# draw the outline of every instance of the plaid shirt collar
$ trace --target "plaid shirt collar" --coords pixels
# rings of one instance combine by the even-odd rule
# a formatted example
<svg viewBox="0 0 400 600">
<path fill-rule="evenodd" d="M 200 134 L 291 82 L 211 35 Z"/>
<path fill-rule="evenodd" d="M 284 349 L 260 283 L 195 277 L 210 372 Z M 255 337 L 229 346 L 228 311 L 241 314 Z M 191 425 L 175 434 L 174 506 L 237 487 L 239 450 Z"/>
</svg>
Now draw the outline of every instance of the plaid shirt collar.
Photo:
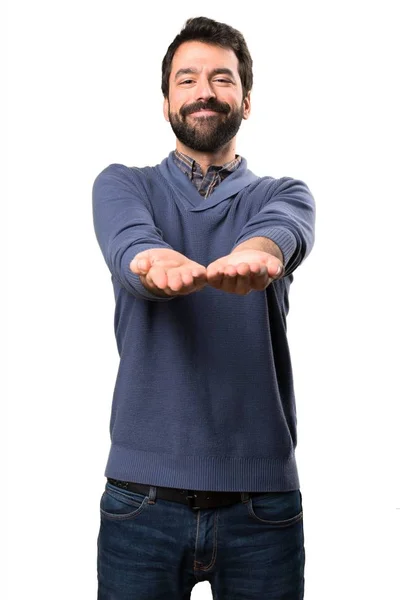
<svg viewBox="0 0 400 600">
<path fill-rule="evenodd" d="M 240 156 L 236 155 L 234 160 L 221 166 L 210 166 L 204 176 L 203 175 L 200 165 L 192 158 L 176 150 L 175 149 L 174 158 L 174 162 L 178 167 L 192 182 L 203 197 L 208 198 L 215 188 L 218 185 L 231 173 L 239 167 L 241 160 Z"/>
</svg>

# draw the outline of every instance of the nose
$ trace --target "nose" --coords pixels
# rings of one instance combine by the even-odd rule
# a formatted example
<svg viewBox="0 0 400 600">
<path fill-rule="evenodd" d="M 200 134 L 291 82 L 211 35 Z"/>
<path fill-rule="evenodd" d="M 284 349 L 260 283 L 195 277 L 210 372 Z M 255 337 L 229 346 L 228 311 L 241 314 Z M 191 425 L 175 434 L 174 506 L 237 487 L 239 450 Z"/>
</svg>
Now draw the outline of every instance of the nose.
<svg viewBox="0 0 400 600">
<path fill-rule="evenodd" d="M 206 101 L 212 97 L 216 97 L 215 91 L 206 76 L 201 78 L 199 78 L 196 91 L 197 101 L 201 100 Z"/>
</svg>

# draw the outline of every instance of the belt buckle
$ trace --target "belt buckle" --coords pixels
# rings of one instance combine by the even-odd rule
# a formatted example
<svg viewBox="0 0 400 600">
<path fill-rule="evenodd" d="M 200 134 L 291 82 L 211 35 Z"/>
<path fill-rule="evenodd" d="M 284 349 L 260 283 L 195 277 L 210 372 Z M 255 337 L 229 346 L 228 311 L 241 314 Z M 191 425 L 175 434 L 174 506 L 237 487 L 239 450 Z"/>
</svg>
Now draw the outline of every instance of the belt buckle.
<svg viewBox="0 0 400 600">
<path fill-rule="evenodd" d="M 201 508 L 201 506 L 197 506 L 196 503 L 197 494 L 193 491 L 192 490 L 188 490 L 188 495 L 187 493 L 186 499 L 190 508 L 194 509 L 192 510 L 197 510 Z"/>
</svg>

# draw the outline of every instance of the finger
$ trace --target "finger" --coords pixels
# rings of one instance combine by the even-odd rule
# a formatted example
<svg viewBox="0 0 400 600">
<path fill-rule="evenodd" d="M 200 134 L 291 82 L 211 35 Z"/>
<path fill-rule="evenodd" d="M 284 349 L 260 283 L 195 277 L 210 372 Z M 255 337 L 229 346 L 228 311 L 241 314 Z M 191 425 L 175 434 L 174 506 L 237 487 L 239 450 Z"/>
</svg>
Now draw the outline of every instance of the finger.
<svg viewBox="0 0 400 600">
<path fill-rule="evenodd" d="M 254 262 L 252 263 L 239 263 L 237 266 L 237 273 L 235 293 L 241 295 L 245 295 L 254 289 L 263 289 L 262 287 L 266 278 L 268 279 L 268 274 L 266 266 L 259 262 Z"/>
<path fill-rule="evenodd" d="M 190 285 L 182 285 L 182 287 L 177 293 L 180 295 L 187 295 L 194 292 L 199 291 L 207 284 L 205 283 L 201 284 L 197 284 L 193 281 L 194 282 Z"/>
<path fill-rule="evenodd" d="M 181 270 L 180 274 L 181 276 L 182 284 L 184 287 L 188 287 L 192 286 L 195 278 L 194 278 L 190 269 L 183 269 L 185 270 Z"/>
<path fill-rule="evenodd" d="M 196 289 L 196 285 L 200 287 L 200 283 L 196 280 L 205 280 L 205 274 L 201 275 L 201 269 L 194 269 L 195 273 L 199 275 L 197 278 L 193 276 L 191 267 L 181 267 L 177 268 L 174 268 L 167 270 L 168 281 L 168 285 L 173 292 L 187 293 L 188 290 L 193 291 Z"/>
<path fill-rule="evenodd" d="M 249 275 L 251 271 L 250 269 L 250 265 L 247 263 L 239 263 L 236 267 L 237 274 L 241 276 L 239 277 L 244 277 Z"/>
<path fill-rule="evenodd" d="M 228 277 L 236 277 L 238 273 L 236 265 L 227 265 L 224 270 L 224 274 Z"/>
<path fill-rule="evenodd" d="M 194 291 L 202 288 L 207 282 L 205 268 L 203 272 L 200 267 L 193 269 L 190 267 L 181 267 L 179 268 L 168 270 L 168 284 L 172 291 L 185 294 L 190 291 Z M 196 276 L 193 276 L 193 271 Z"/>
<path fill-rule="evenodd" d="M 217 289 L 220 289 L 224 280 L 224 274 L 220 272 L 218 272 L 214 275 L 209 277 L 207 277 L 207 284 Z"/>
<path fill-rule="evenodd" d="M 138 262 L 138 267 L 141 273 L 146 273 L 150 270 L 151 266 L 151 262 L 150 259 L 146 258 L 140 258 Z"/>
<path fill-rule="evenodd" d="M 248 274 L 244 275 L 238 275 L 236 279 L 236 282 L 235 293 L 239 295 L 247 295 L 251 290 L 251 276 L 250 271 Z"/>
<path fill-rule="evenodd" d="M 194 281 L 199 282 L 203 281 L 207 282 L 207 271 L 205 268 L 195 267 L 196 268 L 192 269 L 191 274 L 193 278 Z"/>
<path fill-rule="evenodd" d="M 150 283 L 155 286 L 164 291 L 168 286 L 168 279 L 167 274 L 164 268 L 156 266 L 152 266 L 148 272 L 147 277 Z"/>
<path fill-rule="evenodd" d="M 237 274 L 232 274 L 232 269 L 230 269 L 226 268 L 227 272 L 229 273 L 224 273 L 219 289 L 228 293 L 236 293 L 237 279 L 238 278 Z"/>
<path fill-rule="evenodd" d="M 239 295 L 246 295 L 251 291 L 250 280 L 251 273 L 250 264 L 243 262 L 236 265 L 236 275 L 235 280 L 233 285 L 233 278 L 230 283 L 228 278 L 227 282 L 228 290 Z M 233 273 L 233 269 L 226 268 L 225 272 L 227 273 L 228 277 L 232 277 Z"/>
<path fill-rule="evenodd" d="M 183 281 L 185 285 L 191 285 L 189 284 L 199 285 L 207 282 L 207 273 L 206 269 L 199 266 L 200 267 L 189 267 L 186 269 L 181 271 Z"/>
<path fill-rule="evenodd" d="M 168 286 L 160 287 L 154 283 L 152 276 L 149 272 L 147 275 L 140 275 L 140 279 L 142 280 L 143 285 L 152 291 L 157 295 L 161 292 L 168 296 L 172 296 L 175 294 Z"/>
<path fill-rule="evenodd" d="M 206 271 L 207 279 L 213 278 L 219 276 L 219 275 L 223 270 L 219 264 L 217 263 L 213 263 L 207 267 Z"/>
<path fill-rule="evenodd" d="M 267 265 L 268 272 L 270 277 L 277 278 L 281 277 L 282 276 L 284 271 L 283 264 L 279 261 L 278 260 L 273 262 L 269 262 Z"/>
<path fill-rule="evenodd" d="M 193 278 L 193 285 L 195 289 L 199 291 L 200 290 L 207 286 L 208 283 L 206 273 L 204 273 L 196 277 Z"/>
<path fill-rule="evenodd" d="M 258 274 L 264 269 L 265 272 L 266 270 L 266 266 L 258 262 L 254 262 L 249 264 L 250 270 L 251 273 Z"/>
<path fill-rule="evenodd" d="M 269 284 L 273 280 L 269 276 L 267 271 L 265 268 L 263 272 L 257 273 L 252 273 L 250 277 L 250 288 L 256 291 L 261 291 L 265 289 Z"/>
<path fill-rule="evenodd" d="M 140 258 L 140 254 L 139 254 L 131 261 L 130 266 L 131 271 L 137 274 L 142 274 L 147 273 L 151 266 L 150 260 L 146 257 L 144 257 Z"/>
<path fill-rule="evenodd" d="M 179 292 L 184 286 L 182 279 L 182 276 L 179 270 L 180 269 L 172 269 L 168 271 L 167 270 L 168 287 L 174 292 Z"/>
<path fill-rule="evenodd" d="M 218 265 L 213 264 L 208 267 L 207 266 L 206 273 L 207 281 L 210 283 L 214 283 L 220 280 L 223 274 L 222 268 L 221 270 L 218 266 Z"/>
</svg>

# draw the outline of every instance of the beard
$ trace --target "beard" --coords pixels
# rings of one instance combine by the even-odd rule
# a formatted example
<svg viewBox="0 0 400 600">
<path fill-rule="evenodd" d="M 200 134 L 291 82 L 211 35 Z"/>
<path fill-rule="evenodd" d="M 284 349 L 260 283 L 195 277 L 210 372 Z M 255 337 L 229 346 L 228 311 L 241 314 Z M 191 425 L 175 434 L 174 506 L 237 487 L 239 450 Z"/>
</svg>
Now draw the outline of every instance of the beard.
<svg viewBox="0 0 400 600">
<path fill-rule="evenodd" d="M 187 147 L 193 150 L 203 152 L 215 152 L 227 144 L 238 133 L 243 116 L 243 102 L 239 109 L 231 109 L 227 103 L 222 103 L 212 98 L 206 103 L 198 102 L 182 107 L 178 113 L 172 113 L 169 109 L 168 113 L 170 125 L 175 135 L 180 142 Z M 187 122 L 187 115 L 198 111 L 202 109 L 214 110 L 218 114 L 201 117 L 196 117 L 193 125 Z"/>
</svg>

